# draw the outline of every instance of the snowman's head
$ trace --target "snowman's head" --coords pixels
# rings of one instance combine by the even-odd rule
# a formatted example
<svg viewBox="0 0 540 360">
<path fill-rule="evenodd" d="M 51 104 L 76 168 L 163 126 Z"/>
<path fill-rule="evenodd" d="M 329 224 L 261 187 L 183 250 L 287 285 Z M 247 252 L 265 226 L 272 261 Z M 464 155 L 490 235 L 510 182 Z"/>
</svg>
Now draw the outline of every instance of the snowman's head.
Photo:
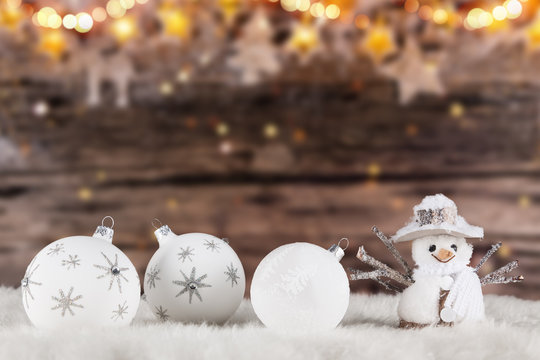
<svg viewBox="0 0 540 360">
<path fill-rule="evenodd" d="M 422 237 L 413 241 L 412 248 L 412 256 L 416 264 L 420 267 L 429 267 L 442 270 L 449 269 L 447 270 L 463 268 L 469 264 L 473 249 L 472 245 L 466 242 L 465 238 L 445 234 L 443 235 L 435 235 Z"/>
</svg>

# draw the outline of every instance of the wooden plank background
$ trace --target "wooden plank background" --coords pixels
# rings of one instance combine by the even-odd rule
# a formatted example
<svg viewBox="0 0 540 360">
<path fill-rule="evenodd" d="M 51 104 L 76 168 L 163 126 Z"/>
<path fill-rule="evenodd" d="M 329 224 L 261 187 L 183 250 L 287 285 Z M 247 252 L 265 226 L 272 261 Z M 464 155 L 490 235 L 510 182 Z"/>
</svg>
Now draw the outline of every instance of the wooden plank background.
<svg viewBox="0 0 540 360">
<path fill-rule="evenodd" d="M 227 238 L 240 255 L 249 281 L 259 261 L 276 246 L 297 241 L 306 241 L 328 247 L 344 236 L 352 240 L 343 263 L 344 267 L 361 267 L 353 255 L 362 243 L 372 255 L 395 266 L 395 262 L 369 230 L 374 224 L 390 236 L 412 216 L 412 208 L 424 195 L 443 192 L 455 200 L 462 215 L 471 223 L 485 227 L 486 239 L 475 242 L 474 263 L 497 241 L 504 241 L 505 247 L 483 269 L 487 271 L 518 257 L 525 282 L 521 284 L 488 286 L 484 291 L 536 299 L 540 298 L 540 187 L 538 103 L 535 89 L 501 84 L 468 84 L 441 99 L 422 97 L 408 107 L 397 106 L 395 85 L 384 81 L 331 84 L 264 84 L 254 89 L 231 91 L 217 84 L 201 84 L 164 102 L 152 102 L 136 96 L 141 89 L 133 86 L 134 106 L 128 110 L 88 109 L 71 100 L 63 87 L 36 83 L 3 85 L 2 131 L 17 141 L 25 158 L 24 167 L 0 169 L 0 284 L 17 287 L 31 258 L 45 245 L 63 236 L 92 233 L 105 214 L 115 216 L 115 242 L 135 263 L 141 275 L 157 245 L 150 222 L 155 216 L 178 233 L 201 231 Z M 51 113 L 42 119 L 31 115 L 30 106 L 44 95 L 51 105 Z M 382 291 L 370 281 L 351 281 L 352 291 Z M 280 131 L 273 140 L 263 136 L 264 127 L 271 123 Z M 463 104 L 464 116 L 454 117 L 448 112 L 453 103 Z M 225 122 L 230 132 L 225 136 L 218 135 L 215 129 Z M 399 249 L 408 256 L 410 244 L 399 244 Z M 224 146 L 230 147 L 230 154 L 223 153 Z M 14 100 L 20 106 L 11 112 Z"/>
</svg>

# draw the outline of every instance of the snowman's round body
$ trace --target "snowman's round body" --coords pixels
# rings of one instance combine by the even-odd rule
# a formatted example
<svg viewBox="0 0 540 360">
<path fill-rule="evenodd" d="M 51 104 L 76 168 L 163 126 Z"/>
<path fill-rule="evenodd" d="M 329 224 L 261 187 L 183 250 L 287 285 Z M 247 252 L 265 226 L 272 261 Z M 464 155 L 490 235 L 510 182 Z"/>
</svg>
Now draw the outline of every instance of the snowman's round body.
<svg viewBox="0 0 540 360">
<path fill-rule="evenodd" d="M 140 297 L 140 282 L 135 268 L 126 255 L 106 239 L 86 236 L 72 236 L 55 241 L 40 251 L 31 262 L 21 283 L 23 305 L 30 320 L 38 328 L 50 328 L 70 326 L 117 326 L 129 324 L 135 315 L 138 308 Z"/>
<path fill-rule="evenodd" d="M 235 312 L 243 299 L 245 288 L 245 276 L 243 267 L 237 255 L 227 242 L 214 236 L 202 233 L 191 233 L 178 236 L 174 234 L 165 226 L 164 233 L 156 232 L 160 246 L 150 261 L 145 274 L 144 289 L 147 301 L 155 315 L 162 320 L 174 320 L 186 322 L 202 322 L 223 323 Z"/>
<path fill-rule="evenodd" d="M 411 326 L 433 325 L 440 323 L 451 323 L 455 321 L 479 320 L 484 318 L 484 307 L 480 281 L 474 270 L 468 266 L 472 253 L 472 247 L 464 238 L 450 235 L 424 236 L 413 241 L 413 258 L 417 266 L 413 276 L 414 283 L 402 292 L 398 308 L 398 315 L 406 327 Z"/>
</svg>

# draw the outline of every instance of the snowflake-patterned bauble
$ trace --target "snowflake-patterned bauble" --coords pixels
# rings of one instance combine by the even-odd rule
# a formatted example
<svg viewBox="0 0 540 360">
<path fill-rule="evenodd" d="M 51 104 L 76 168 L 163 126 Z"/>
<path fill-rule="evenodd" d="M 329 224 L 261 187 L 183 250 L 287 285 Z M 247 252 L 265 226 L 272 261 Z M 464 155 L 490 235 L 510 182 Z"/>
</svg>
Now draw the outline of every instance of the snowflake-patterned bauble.
<svg viewBox="0 0 540 360">
<path fill-rule="evenodd" d="M 278 330 L 292 330 L 299 331 L 332 329 L 339 324 L 348 308 L 350 291 L 348 279 L 345 271 L 339 262 L 345 253 L 338 245 L 333 245 L 328 251 L 311 243 L 294 243 L 279 247 L 267 255 L 258 266 L 253 277 L 251 288 L 251 299 L 254 310 L 258 317 L 267 327 Z"/>
<path fill-rule="evenodd" d="M 144 279 L 144 291 L 148 304 L 158 319 L 163 320 L 175 320 L 185 322 L 199 322 L 224 323 L 237 309 L 242 300 L 245 289 L 245 276 L 243 266 L 234 250 L 230 247 L 227 241 L 205 233 L 191 233 L 180 235 L 175 235 L 168 226 L 164 225 L 157 229 L 155 233 L 159 243 L 159 248 L 149 262 Z"/>
<path fill-rule="evenodd" d="M 92 236 L 71 236 L 53 242 L 40 251 L 34 258 L 28 267 L 21 283 L 23 305 L 30 320 L 37 328 L 54 328 L 68 326 L 113 326 L 128 325 L 137 313 L 140 297 L 140 281 L 135 267 L 123 252 L 112 244 L 113 229 L 102 224 Z"/>
</svg>

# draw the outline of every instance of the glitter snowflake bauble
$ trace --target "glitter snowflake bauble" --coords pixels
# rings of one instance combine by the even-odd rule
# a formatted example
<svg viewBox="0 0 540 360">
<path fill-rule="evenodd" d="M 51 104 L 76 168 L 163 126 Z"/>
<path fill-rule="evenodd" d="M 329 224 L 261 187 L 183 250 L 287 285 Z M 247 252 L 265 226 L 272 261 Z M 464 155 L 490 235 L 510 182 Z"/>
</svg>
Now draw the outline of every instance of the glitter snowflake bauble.
<svg viewBox="0 0 540 360">
<path fill-rule="evenodd" d="M 337 326 L 342 319 L 348 307 L 350 290 L 347 275 L 339 261 L 344 255 L 343 249 L 336 245 L 327 250 L 315 245 L 307 243 L 294 243 L 279 247 L 267 255 L 258 266 L 253 277 L 251 288 L 251 300 L 254 310 L 258 317 L 267 327 L 278 330 L 285 330 L 306 331 L 331 329 Z"/>
<path fill-rule="evenodd" d="M 115 326 L 128 325 L 134 317 L 138 308 L 140 297 L 140 282 L 136 269 L 127 256 L 112 244 L 113 229 L 102 224 L 97 229 L 93 236 L 71 236 L 53 242 L 40 251 L 34 258 L 28 267 L 21 283 L 23 305 L 30 320 L 37 328 L 55 328 L 69 326 Z"/>
<path fill-rule="evenodd" d="M 148 304 L 159 320 L 175 320 L 185 322 L 200 322 L 223 323 L 236 311 L 243 298 L 245 287 L 245 276 L 243 267 L 237 255 L 225 240 L 204 233 L 190 233 L 176 236 L 165 224 L 155 231 L 159 244 L 159 248 L 150 261 L 146 270 L 144 282 L 144 291 Z"/>
</svg>

